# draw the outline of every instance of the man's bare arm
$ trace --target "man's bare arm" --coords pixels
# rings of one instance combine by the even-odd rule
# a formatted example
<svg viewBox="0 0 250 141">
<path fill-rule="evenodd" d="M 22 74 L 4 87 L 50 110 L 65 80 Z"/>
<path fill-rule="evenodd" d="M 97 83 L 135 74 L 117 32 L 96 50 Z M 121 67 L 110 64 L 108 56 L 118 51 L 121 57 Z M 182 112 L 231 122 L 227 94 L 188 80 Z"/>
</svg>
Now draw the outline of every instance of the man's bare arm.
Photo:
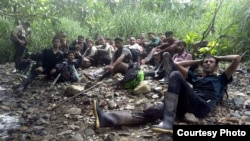
<svg viewBox="0 0 250 141">
<path fill-rule="evenodd" d="M 125 58 L 125 54 L 123 52 L 118 59 L 117 57 L 117 59 L 114 63 L 110 64 L 115 67 L 115 66 L 121 62 L 123 62 L 121 61 Z"/>
<path fill-rule="evenodd" d="M 225 73 L 228 79 L 231 77 L 236 70 L 239 65 L 239 64 L 241 60 L 241 56 L 239 55 L 227 55 L 225 56 L 215 56 L 216 60 L 219 61 L 231 61 L 231 62 L 227 68 L 226 67 Z"/>
<path fill-rule="evenodd" d="M 187 61 L 183 61 L 177 62 L 175 63 L 177 68 L 184 77 L 187 78 L 188 74 L 188 69 L 185 67 L 190 66 L 194 66 L 202 63 L 203 60 L 185 60 Z"/>
</svg>

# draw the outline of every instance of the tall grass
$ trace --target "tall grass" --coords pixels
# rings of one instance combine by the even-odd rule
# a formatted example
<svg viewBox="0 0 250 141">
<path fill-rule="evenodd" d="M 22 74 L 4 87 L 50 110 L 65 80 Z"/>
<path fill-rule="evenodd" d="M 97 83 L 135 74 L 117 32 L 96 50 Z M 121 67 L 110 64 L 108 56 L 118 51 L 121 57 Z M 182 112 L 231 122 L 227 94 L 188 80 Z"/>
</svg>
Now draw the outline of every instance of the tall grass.
<svg viewBox="0 0 250 141">
<path fill-rule="evenodd" d="M 127 4 L 126 2 L 122 2 L 113 7 L 114 11 L 110 11 L 110 7 L 103 1 L 90 2 L 84 4 L 83 12 L 84 16 L 77 16 L 83 18 L 73 19 L 77 15 L 64 15 L 61 13 L 62 18 L 58 18 L 56 22 L 50 19 L 40 19 L 32 22 L 32 34 L 29 46 L 30 51 L 37 51 L 51 46 L 51 41 L 56 31 L 64 31 L 68 36 L 68 40 L 71 41 L 79 35 L 96 39 L 99 35 L 103 35 L 107 37 L 113 38 L 120 36 L 125 39 L 131 36 L 140 36 L 142 32 L 148 32 L 163 33 L 168 30 L 172 30 L 177 38 L 186 40 L 188 35 L 192 42 L 200 40 L 203 33 L 206 30 L 212 19 L 215 7 L 215 3 L 211 3 L 206 5 L 205 1 L 197 1 L 190 6 L 184 5 L 172 7 L 173 8 L 159 7 L 164 5 L 164 3 L 160 3 L 160 5 L 152 5 L 150 0 L 146 3 Z M 234 2 L 225 0 L 216 17 L 214 26 L 215 32 L 209 34 L 205 40 L 215 41 L 220 45 L 216 48 L 219 54 L 226 54 L 239 53 L 250 48 L 249 43 L 250 30 L 249 23 L 250 11 L 248 6 L 249 2 L 246 0 L 238 0 Z M 13 55 L 12 45 L 9 39 L 8 39 L 13 22 L 9 20 L 1 19 L 0 24 L 1 35 L 0 40 L 0 64 L 10 60 Z M 227 38 L 220 38 L 223 34 Z M 59 15 L 51 15 L 56 17 Z"/>
</svg>

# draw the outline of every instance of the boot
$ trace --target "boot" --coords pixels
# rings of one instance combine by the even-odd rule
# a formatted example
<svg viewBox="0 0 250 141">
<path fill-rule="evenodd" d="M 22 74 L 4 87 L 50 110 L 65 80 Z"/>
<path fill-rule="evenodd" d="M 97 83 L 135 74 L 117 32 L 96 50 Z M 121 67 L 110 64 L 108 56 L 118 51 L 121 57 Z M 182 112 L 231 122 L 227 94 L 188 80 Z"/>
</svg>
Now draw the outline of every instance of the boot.
<svg viewBox="0 0 250 141">
<path fill-rule="evenodd" d="M 158 81 L 161 83 L 168 83 L 169 81 L 169 74 L 165 74 L 165 76 L 161 79 Z"/>
<path fill-rule="evenodd" d="M 164 68 L 165 73 L 164 71 L 164 77 L 158 81 L 161 83 L 168 83 L 169 81 L 169 76 L 172 70 L 171 66 L 170 65 L 166 65 Z"/>
<path fill-rule="evenodd" d="M 29 83 L 30 84 L 32 80 L 33 79 L 37 76 L 38 76 L 38 72 L 34 70 L 32 70 L 30 75 L 22 81 L 21 85 L 18 87 L 17 91 L 21 91 L 25 90 Z"/>
<path fill-rule="evenodd" d="M 104 73 L 100 75 L 98 79 L 101 81 L 105 78 L 111 75 L 111 72 L 109 71 L 105 71 Z"/>
<path fill-rule="evenodd" d="M 163 78 L 160 80 L 159 81 L 163 83 L 168 83 L 169 80 L 169 76 L 170 74 L 173 70 L 173 65 L 174 65 L 171 57 L 169 53 L 167 52 L 166 51 L 163 55 L 163 63 L 162 61 L 163 65 L 163 69 L 165 70 L 164 74 L 165 73 Z"/>
<path fill-rule="evenodd" d="M 151 129 L 154 132 L 165 133 L 169 134 L 173 134 L 173 126 L 175 119 L 177 106 L 178 100 L 178 95 L 173 93 L 168 93 L 165 95 L 164 102 L 164 106 L 163 119 L 161 123 L 157 125 L 153 125 Z"/>
<path fill-rule="evenodd" d="M 114 111 L 106 113 L 102 110 L 100 109 L 97 101 L 95 99 L 93 102 L 93 111 L 95 118 L 95 125 L 96 129 L 100 128 L 101 127 L 112 127 L 127 126 L 131 126 L 139 124 L 145 123 L 149 120 L 144 119 L 143 117 L 141 118 L 136 117 L 132 116 L 132 114 L 128 111 Z"/>
<path fill-rule="evenodd" d="M 18 88 L 17 91 L 24 91 L 22 90 L 26 89 L 27 85 L 31 82 L 31 78 L 29 77 L 25 79 L 24 79 L 21 84 Z"/>
</svg>

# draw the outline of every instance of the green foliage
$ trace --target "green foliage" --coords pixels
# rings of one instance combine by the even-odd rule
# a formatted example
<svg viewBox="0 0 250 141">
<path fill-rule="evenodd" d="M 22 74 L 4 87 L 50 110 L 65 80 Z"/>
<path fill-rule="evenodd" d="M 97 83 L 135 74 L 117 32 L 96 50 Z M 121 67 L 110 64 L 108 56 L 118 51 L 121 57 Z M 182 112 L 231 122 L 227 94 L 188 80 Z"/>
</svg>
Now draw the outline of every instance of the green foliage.
<svg viewBox="0 0 250 141">
<path fill-rule="evenodd" d="M 10 40 L 11 24 L 10 26 L 9 21 L 5 21 L 7 20 L 1 18 L 0 21 L 0 32 L 1 30 L 0 35 L 0 64 L 8 61 L 11 59 L 12 59 L 12 55 L 13 49 L 12 44 Z"/>
<path fill-rule="evenodd" d="M 215 11 L 219 3 L 223 1 L 222 5 L 217 14 L 212 28 L 205 40 L 209 40 L 209 47 L 200 50 L 200 52 L 210 51 L 211 53 L 220 55 L 229 54 L 240 53 L 250 49 L 250 4 L 249 0 L 239 0 L 235 1 L 221 0 L 214 1 L 202 0 L 193 0 L 189 3 L 181 3 L 176 0 L 123 0 L 2 0 L 0 3 L 0 15 L 1 19 L 0 24 L 0 44 L 0 63 L 11 61 L 13 54 L 13 46 L 9 39 L 10 31 L 21 21 L 30 21 L 32 26 L 32 33 L 29 42 L 28 48 L 32 51 L 38 51 L 44 48 L 51 46 L 51 40 L 57 31 L 62 31 L 66 33 L 69 41 L 73 40 L 80 34 L 94 39 L 101 35 L 113 38 L 119 36 L 126 38 L 133 36 L 139 37 L 142 32 L 148 32 L 163 33 L 167 30 L 173 30 L 176 37 L 186 41 L 190 50 L 196 53 L 199 51 L 191 46 L 197 41 L 200 41 L 205 30 L 209 27 Z M 249 54 L 245 55 L 250 58 Z"/>
</svg>

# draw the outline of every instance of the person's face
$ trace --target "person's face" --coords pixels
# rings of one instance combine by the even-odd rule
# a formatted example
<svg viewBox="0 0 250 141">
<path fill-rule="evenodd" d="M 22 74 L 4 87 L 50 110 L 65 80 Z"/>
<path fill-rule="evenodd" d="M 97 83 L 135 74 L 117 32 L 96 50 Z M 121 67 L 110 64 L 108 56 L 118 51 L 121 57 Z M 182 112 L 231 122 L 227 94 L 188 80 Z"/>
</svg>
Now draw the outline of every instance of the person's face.
<svg viewBox="0 0 250 141">
<path fill-rule="evenodd" d="M 26 30 L 28 29 L 28 26 L 27 25 L 23 25 L 23 29 Z"/>
<path fill-rule="evenodd" d="M 141 45 L 142 41 L 141 39 L 137 39 L 136 41 L 139 45 L 140 43 Z"/>
<path fill-rule="evenodd" d="M 161 40 L 165 40 L 166 39 L 165 35 L 159 35 L 159 36 Z"/>
<path fill-rule="evenodd" d="M 115 44 L 117 48 L 121 48 L 123 45 L 121 41 L 115 41 Z"/>
<path fill-rule="evenodd" d="M 133 45 L 136 43 L 136 39 L 133 37 L 131 37 L 130 40 L 130 44 Z"/>
<path fill-rule="evenodd" d="M 99 41 L 100 44 L 103 45 L 106 43 L 105 39 L 104 38 L 100 38 Z"/>
<path fill-rule="evenodd" d="M 68 60 L 72 61 L 72 59 L 73 61 L 75 57 L 73 53 L 69 53 L 68 56 Z"/>
<path fill-rule="evenodd" d="M 61 44 L 64 45 L 66 45 L 67 41 L 66 42 L 66 38 L 62 38 L 61 40 Z"/>
<path fill-rule="evenodd" d="M 212 74 L 216 71 L 217 67 L 216 60 L 214 58 L 210 57 L 209 58 L 205 58 L 203 61 L 202 68 L 203 68 L 203 72 L 206 74 Z"/>
<path fill-rule="evenodd" d="M 173 41 L 173 36 L 174 38 L 173 34 L 169 34 L 171 35 L 167 35 L 166 38 L 167 41 Z"/>
<path fill-rule="evenodd" d="M 177 51 L 178 53 L 182 53 L 183 52 L 185 48 L 184 44 L 182 44 L 180 43 L 177 47 Z"/>
<path fill-rule="evenodd" d="M 82 44 L 84 42 L 84 38 L 78 38 L 78 44 Z"/>
<path fill-rule="evenodd" d="M 88 41 L 87 44 L 88 47 L 92 47 L 93 45 L 94 44 L 90 41 Z"/>
<path fill-rule="evenodd" d="M 150 40 L 154 40 L 155 36 L 153 34 L 149 34 L 149 36 Z"/>
<path fill-rule="evenodd" d="M 142 38 L 146 38 L 146 34 L 145 33 L 141 33 L 141 36 Z"/>
<path fill-rule="evenodd" d="M 55 48 L 59 48 L 61 45 L 60 39 L 54 39 L 53 42 L 53 47 Z"/>
</svg>

